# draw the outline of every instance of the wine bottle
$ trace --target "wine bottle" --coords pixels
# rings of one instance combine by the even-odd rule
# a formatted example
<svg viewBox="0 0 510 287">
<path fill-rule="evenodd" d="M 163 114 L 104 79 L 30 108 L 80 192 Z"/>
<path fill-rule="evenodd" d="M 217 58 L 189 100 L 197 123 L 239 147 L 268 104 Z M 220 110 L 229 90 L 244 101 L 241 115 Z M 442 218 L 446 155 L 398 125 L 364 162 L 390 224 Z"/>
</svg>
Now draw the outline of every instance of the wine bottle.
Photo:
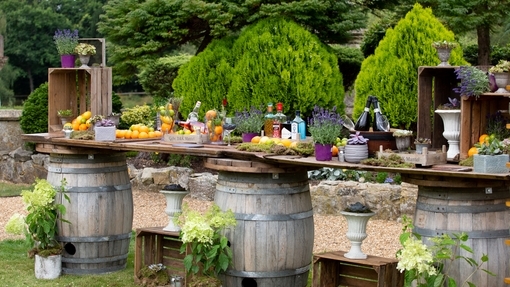
<svg viewBox="0 0 510 287">
<path fill-rule="evenodd" d="M 368 131 L 371 125 L 370 126 L 371 119 L 370 112 L 370 108 L 372 101 L 372 96 L 368 96 L 365 107 L 363 112 L 359 117 L 355 125 L 355 130 L 358 131 Z"/>
<path fill-rule="evenodd" d="M 386 126 L 384 123 L 383 115 L 382 115 L 379 103 L 377 97 L 374 96 L 372 99 L 372 103 L 374 107 L 374 114 L 373 129 L 374 133 L 376 131 L 382 131 L 386 132 L 387 127 Z"/>
<path fill-rule="evenodd" d="M 278 103 L 277 106 L 277 112 L 274 116 L 273 123 L 273 138 L 281 138 L 282 124 L 286 121 L 286 117 L 283 113 L 283 105 L 282 103 Z"/>
<path fill-rule="evenodd" d="M 187 122 L 198 122 L 198 114 L 201 104 L 201 102 L 199 101 L 197 101 L 193 110 L 189 113 L 187 118 Z"/>
</svg>

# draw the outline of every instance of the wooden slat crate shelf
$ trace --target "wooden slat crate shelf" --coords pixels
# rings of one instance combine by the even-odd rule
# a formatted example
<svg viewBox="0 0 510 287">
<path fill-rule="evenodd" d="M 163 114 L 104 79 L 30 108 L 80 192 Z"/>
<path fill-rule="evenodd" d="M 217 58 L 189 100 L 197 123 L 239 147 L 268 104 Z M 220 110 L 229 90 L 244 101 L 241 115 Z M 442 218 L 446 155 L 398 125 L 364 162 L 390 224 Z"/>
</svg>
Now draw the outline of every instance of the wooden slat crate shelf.
<svg viewBox="0 0 510 287">
<path fill-rule="evenodd" d="M 442 135 L 444 128 L 443 123 L 440 116 L 432 112 L 438 106 L 448 102 L 449 97 L 459 98 L 459 95 L 452 90 L 458 86 L 459 80 L 456 78 L 455 71 L 458 67 L 450 66 L 448 67 L 419 67 L 418 72 L 418 110 L 417 137 L 431 138 L 432 142 L 432 148 L 439 148 L 443 145 L 447 145 L 447 141 Z M 461 120 L 459 145 L 460 153 L 460 159 L 467 159 L 467 151 L 477 142 L 480 135 L 486 132 L 487 116 L 495 114 L 499 110 L 507 110 L 510 102 L 509 98 L 510 94 L 487 93 L 480 95 L 479 99 L 461 97 Z"/>
<path fill-rule="evenodd" d="M 112 68 L 91 68 L 87 69 L 81 68 L 48 68 L 48 133 L 62 130 L 61 122 L 57 115 L 57 111 L 67 109 L 71 109 L 75 117 L 89 109 L 93 115 L 110 115 L 112 111 Z"/>
<path fill-rule="evenodd" d="M 393 259 L 374 256 L 368 256 L 368 258 L 363 260 L 357 259 L 350 259 L 343 256 L 345 252 L 341 251 L 336 251 L 313 255 L 313 287 L 320 287 L 341 286 L 358 287 L 396 287 L 403 286 L 404 280 L 404 273 L 400 273 L 396 268 L 398 261 L 397 259 Z"/>
<path fill-rule="evenodd" d="M 187 255 L 187 251 L 181 255 L 180 250 L 182 243 L 179 238 L 179 232 L 164 231 L 162 227 L 151 227 L 147 228 L 139 228 L 136 230 L 135 249 L 134 276 L 136 282 L 140 281 L 137 275 L 138 271 L 145 266 L 161 263 L 167 267 L 167 272 L 169 276 L 182 276 L 186 282 L 186 273 L 183 261 L 185 256 Z M 186 286 L 185 281 L 182 286 Z"/>
</svg>

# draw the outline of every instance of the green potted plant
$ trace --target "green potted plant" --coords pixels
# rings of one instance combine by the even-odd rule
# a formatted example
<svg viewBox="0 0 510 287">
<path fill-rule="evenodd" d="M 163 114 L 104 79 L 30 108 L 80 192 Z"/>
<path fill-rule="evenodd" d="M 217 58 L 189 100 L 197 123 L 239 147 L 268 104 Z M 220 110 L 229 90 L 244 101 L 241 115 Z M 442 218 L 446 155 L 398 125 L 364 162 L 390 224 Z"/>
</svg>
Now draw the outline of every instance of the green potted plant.
<svg viewBox="0 0 510 287">
<path fill-rule="evenodd" d="M 312 137 L 314 143 L 315 155 L 316 160 L 321 161 L 329 161 L 332 159 L 331 146 L 336 143 L 336 138 L 340 136 L 343 126 L 343 121 L 340 115 L 336 111 L 336 106 L 330 110 L 315 106 L 312 112 L 312 116 L 309 120 L 308 129 Z"/>
<path fill-rule="evenodd" d="M 27 190 L 23 190 L 21 195 L 26 207 L 27 213 L 25 217 L 19 214 L 14 214 L 7 223 L 5 227 L 6 232 L 13 234 L 25 234 L 26 240 L 31 248 L 28 254 L 31 257 L 35 257 L 35 274 L 37 279 L 54 279 L 61 275 L 61 259 L 62 247 L 56 239 L 58 234 L 57 225 L 58 220 L 69 223 L 69 222 L 63 218 L 66 212 L 65 206 L 55 200 L 57 193 L 63 194 L 63 198 L 69 201 L 69 198 L 65 192 L 66 181 L 62 179 L 61 186 L 58 190 L 54 187 L 46 179 L 37 179 L 33 191 Z"/>
<path fill-rule="evenodd" d="M 506 148 L 503 144 L 494 134 L 490 136 L 486 137 L 484 142 L 475 144 L 478 150 L 478 153 L 473 155 L 473 168 L 474 172 L 487 173 L 508 173 L 508 169 L 506 164 L 509 160 L 509 155 L 504 153 Z"/>
<path fill-rule="evenodd" d="M 238 132 L 242 134 L 243 142 L 250 142 L 252 138 L 258 135 L 262 129 L 264 122 L 264 115 L 261 110 L 257 108 L 252 106 L 249 110 L 245 110 L 235 113 L 235 116 L 232 122 L 236 125 L 235 128 Z"/>
<path fill-rule="evenodd" d="M 482 93 L 489 92 L 489 78 L 487 74 L 481 70 L 476 67 L 472 66 L 460 66 L 459 68 L 455 69 L 455 73 L 460 82 L 457 87 L 452 90 L 462 96 L 473 97 L 477 99 Z M 459 105 L 460 108 L 460 102 Z"/>
<path fill-rule="evenodd" d="M 80 68 L 88 68 L 87 64 L 90 60 L 90 56 L 96 54 L 96 50 L 95 46 L 92 45 L 87 43 L 80 43 L 74 48 L 74 52 L 79 56 L 80 61 L 82 65 Z"/>
<path fill-rule="evenodd" d="M 438 66 L 450 66 L 449 62 L 448 64 L 448 59 L 450 58 L 451 50 L 457 47 L 457 43 L 451 42 L 445 41 L 447 40 L 444 40 L 440 41 L 436 41 L 432 43 L 432 46 L 437 50 L 438 58 L 439 58 L 441 62 Z"/>
<path fill-rule="evenodd" d="M 400 129 L 393 132 L 393 137 L 395 138 L 397 149 L 401 152 L 405 151 L 410 147 L 411 143 L 411 139 L 413 135 L 413 132 L 409 130 L 402 130 Z"/>
<path fill-rule="evenodd" d="M 510 61 L 502 60 L 500 60 L 497 65 L 490 68 L 489 71 L 490 73 L 494 74 L 495 79 L 498 90 L 495 91 L 495 93 L 508 93 L 508 92 L 505 88 L 508 83 L 508 80 L 510 68 Z"/>
<path fill-rule="evenodd" d="M 75 60 L 74 50 L 78 42 L 78 30 L 72 31 L 68 29 L 60 30 L 58 29 L 55 33 L 53 38 L 58 52 L 61 57 L 61 68 L 74 68 Z"/>
<path fill-rule="evenodd" d="M 186 286 L 195 287 L 207 286 L 216 287 L 221 286 L 221 282 L 218 277 L 220 273 L 225 272 L 232 262 L 232 252 L 229 246 L 227 237 L 222 233 L 225 228 L 232 227 L 237 224 L 234 214 L 231 210 L 224 212 L 215 204 L 210 207 L 204 214 L 189 208 L 185 203 L 182 208 L 182 214 L 176 218 L 177 223 L 181 228 L 180 237 L 182 242 L 181 253 L 190 250 L 184 259 L 184 264 L 186 271 L 189 276 L 189 281 Z"/>
</svg>

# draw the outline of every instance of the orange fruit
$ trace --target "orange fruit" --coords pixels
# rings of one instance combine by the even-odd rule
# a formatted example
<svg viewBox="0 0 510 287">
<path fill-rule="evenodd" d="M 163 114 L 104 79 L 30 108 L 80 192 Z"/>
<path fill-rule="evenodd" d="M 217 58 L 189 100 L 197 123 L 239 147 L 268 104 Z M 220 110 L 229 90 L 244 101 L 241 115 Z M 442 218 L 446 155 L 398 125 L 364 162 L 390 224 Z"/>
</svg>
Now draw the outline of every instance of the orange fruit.
<svg viewBox="0 0 510 287">
<path fill-rule="evenodd" d="M 221 135 L 223 132 L 223 127 L 221 126 L 216 126 L 214 129 L 215 134 L 217 135 Z"/>
<path fill-rule="evenodd" d="M 124 136 L 125 139 L 131 139 L 132 131 L 131 130 L 127 130 Z"/>
<path fill-rule="evenodd" d="M 80 123 L 76 121 L 73 123 L 72 124 L 73 130 L 78 131 L 80 126 Z"/>
<path fill-rule="evenodd" d="M 140 132 L 139 133 L 138 138 L 143 139 L 149 138 L 148 133 L 144 131 Z"/>
<path fill-rule="evenodd" d="M 172 127 L 172 125 L 171 124 L 163 123 L 162 122 L 161 129 L 163 133 L 169 133 Z"/>
<path fill-rule="evenodd" d="M 149 129 L 150 128 L 144 125 L 141 125 L 138 130 L 140 133 L 143 132 L 148 133 Z"/>
<path fill-rule="evenodd" d="M 89 129 L 88 128 L 88 126 L 84 123 L 83 123 L 79 125 L 79 130 L 82 131 Z"/>
<path fill-rule="evenodd" d="M 475 147 L 471 147 L 468 151 L 468 157 L 470 157 L 474 155 L 474 154 L 478 154 L 478 149 Z"/>
<path fill-rule="evenodd" d="M 338 154 L 339 150 L 337 146 L 333 145 L 331 149 L 332 155 L 333 156 L 338 156 Z"/>
<path fill-rule="evenodd" d="M 260 136 L 256 136 L 251 139 L 251 143 L 259 143 L 261 138 Z"/>
<path fill-rule="evenodd" d="M 135 125 L 131 125 L 130 130 L 133 131 L 139 131 L 137 130 L 141 127 L 140 126 L 139 124 L 133 124 Z"/>
<path fill-rule="evenodd" d="M 210 110 L 206 112 L 206 116 L 205 116 L 207 120 L 212 120 L 210 119 L 216 118 L 217 114 L 218 113 L 214 110 Z"/>
<path fill-rule="evenodd" d="M 87 111 L 85 112 L 81 115 L 81 116 L 87 120 L 91 118 L 92 114 L 91 111 Z"/>
<path fill-rule="evenodd" d="M 489 135 L 486 134 L 482 134 L 479 138 L 479 143 L 482 144 L 487 140 L 489 139 Z"/>
<path fill-rule="evenodd" d="M 140 134 L 138 130 L 133 130 L 131 134 L 131 138 L 134 139 L 135 139 L 139 138 L 139 134 Z"/>
<path fill-rule="evenodd" d="M 149 133 L 148 131 L 148 137 L 150 138 L 154 138 L 155 136 L 156 138 L 155 133 L 154 131 L 150 131 Z"/>
<path fill-rule="evenodd" d="M 78 123 L 79 123 L 78 119 L 76 118 L 74 119 L 73 119 L 71 123 L 73 124 Z"/>
<path fill-rule="evenodd" d="M 157 138 L 162 137 L 163 133 L 160 131 L 154 131 L 155 137 L 159 137 Z"/>
<path fill-rule="evenodd" d="M 281 142 L 285 147 L 290 147 L 292 143 L 293 142 L 289 139 L 282 139 Z"/>
</svg>

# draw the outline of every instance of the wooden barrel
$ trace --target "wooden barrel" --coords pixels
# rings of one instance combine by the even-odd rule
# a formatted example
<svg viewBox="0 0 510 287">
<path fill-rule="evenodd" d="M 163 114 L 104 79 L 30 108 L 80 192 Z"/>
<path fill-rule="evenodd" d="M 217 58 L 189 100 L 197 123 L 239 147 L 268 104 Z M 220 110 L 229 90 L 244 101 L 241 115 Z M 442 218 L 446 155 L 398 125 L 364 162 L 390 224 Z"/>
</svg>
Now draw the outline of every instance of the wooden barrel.
<svg viewBox="0 0 510 287">
<path fill-rule="evenodd" d="M 508 220 L 509 210 L 505 204 L 510 198 L 508 187 L 495 187 L 491 188 L 479 187 L 465 188 L 427 187 L 419 186 L 414 223 L 415 227 L 414 231 L 423 236 L 423 242 L 430 245 L 428 238 L 438 235 L 466 232 L 470 238 L 465 244 L 473 249 L 474 255 L 462 250 L 461 255 L 475 258 L 480 264 L 482 255 L 487 253 L 489 261 L 482 267 L 498 275 L 490 276 L 483 272 L 476 272 L 470 280 L 477 286 L 505 286 L 503 279 L 508 275 L 510 252 L 510 248 L 503 242 L 510 237 Z M 465 280 L 473 270 L 471 266 L 462 260 L 455 260 L 449 273 L 459 284 Z"/>
<path fill-rule="evenodd" d="M 109 154 L 50 154 L 50 159 L 47 178 L 52 185 L 58 187 L 64 178 L 67 182 L 66 189 L 70 198 L 70 203 L 60 198 L 56 199 L 65 205 L 67 210 L 65 217 L 71 224 L 59 223 L 58 227 L 59 233 L 58 239 L 64 247 L 64 251 L 62 259 L 62 271 L 66 274 L 100 274 L 124 269 L 126 265 L 132 228 L 133 214 L 133 201 L 130 181 L 127 168 L 125 154 L 120 152 L 109 152 Z"/>
<path fill-rule="evenodd" d="M 215 199 L 215 203 L 223 210 L 231 209 L 234 213 L 237 220 L 237 226 L 226 232 L 233 254 L 233 266 L 228 269 L 222 280 L 224 287 L 241 287 L 286 286 L 305 287 L 307 283 L 309 270 L 311 265 L 314 235 L 313 211 L 311 201 L 307 172 L 303 171 L 284 173 L 246 173 L 219 171 Z"/>
</svg>

